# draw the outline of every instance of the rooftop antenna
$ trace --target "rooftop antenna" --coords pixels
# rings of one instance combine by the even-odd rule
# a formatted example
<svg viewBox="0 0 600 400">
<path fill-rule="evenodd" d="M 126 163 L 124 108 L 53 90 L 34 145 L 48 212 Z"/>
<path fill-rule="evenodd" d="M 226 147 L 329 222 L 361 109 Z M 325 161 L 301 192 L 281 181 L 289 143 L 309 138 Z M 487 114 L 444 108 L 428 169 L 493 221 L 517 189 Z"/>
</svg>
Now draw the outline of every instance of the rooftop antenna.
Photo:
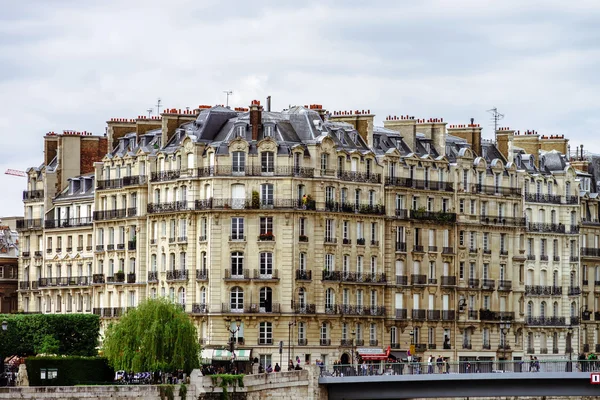
<svg viewBox="0 0 600 400">
<path fill-rule="evenodd" d="M 495 107 L 491 109 L 486 111 L 492 114 L 492 121 L 494 124 L 494 135 L 498 128 L 498 122 L 503 119 L 505 115 L 498 112 L 498 109 Z"/>
<path fill-rule="evenodd" d="M 157 106 L 157 115 L 159 115 L 160 117 L 160 114 L 161 100 L 162 99 L 158 98 L 156 108 Z"/>
<path fill-rule="evenodd" d="M 149 108 L 146 110 L 148 113 L 148 118 L 150 118 L 152 114 L 153 110 L 153 108 Z"/>
<path fill-rule="evenodd" d="M 228 102 L 229 96 L 233 94 L 233 91 L 231 90 L 227 90 L 223 92 L 226 94 L 226 107 L 228 107 Z"/>
</svg>

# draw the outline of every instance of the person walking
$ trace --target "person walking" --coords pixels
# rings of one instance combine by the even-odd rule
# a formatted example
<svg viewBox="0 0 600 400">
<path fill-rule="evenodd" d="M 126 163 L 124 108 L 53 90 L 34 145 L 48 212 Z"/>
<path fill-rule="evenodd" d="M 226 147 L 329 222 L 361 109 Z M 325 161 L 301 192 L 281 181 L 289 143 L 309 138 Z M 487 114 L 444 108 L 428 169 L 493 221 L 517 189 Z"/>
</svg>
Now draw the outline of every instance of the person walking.
<svg viewBox="0 0 600 400">
<path fill-rule="evenodd" d="M 434 373 L 433 364 L 434 359 L 433 355 L 430 355 L 428 359 L 428 374 L 432 374 Z"/>
</svg>

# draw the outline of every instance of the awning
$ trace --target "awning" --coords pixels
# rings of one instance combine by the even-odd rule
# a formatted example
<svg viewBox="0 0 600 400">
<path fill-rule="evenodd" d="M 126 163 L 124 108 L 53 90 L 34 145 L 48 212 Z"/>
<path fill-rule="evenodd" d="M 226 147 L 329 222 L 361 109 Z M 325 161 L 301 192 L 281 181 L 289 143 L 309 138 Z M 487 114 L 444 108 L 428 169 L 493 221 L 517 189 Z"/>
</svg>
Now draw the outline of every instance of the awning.
<svg viewBox="0 0 600 400">
<path fill-rule="evenodd" d="M 232 361 L 232 354 L 227 350 L 214 350 L 212 357 L 213 360 L 220 361 Z M 234 352 L 235 356 L 234 361 L 250 361 L 251 349 L 239 349 Z"/>
<path fill-rule="evenodd" d="M 212 361 L 214 350 L 212 349 L 203 349 L 201 350 L 200 359 L 200 363 L 204 365 L 206 364 L 210 364 Z"/>
<path fill-rule="evenodd" d="M 358 348 L 357 351 L 361 358 L 361 359 L 366 361 L 371 360 L 376 361 L 387 360 L 390 354 L 391 349 L 388 345 L 388 347 L 385 351 L 380 348 Z"/>
</svg>

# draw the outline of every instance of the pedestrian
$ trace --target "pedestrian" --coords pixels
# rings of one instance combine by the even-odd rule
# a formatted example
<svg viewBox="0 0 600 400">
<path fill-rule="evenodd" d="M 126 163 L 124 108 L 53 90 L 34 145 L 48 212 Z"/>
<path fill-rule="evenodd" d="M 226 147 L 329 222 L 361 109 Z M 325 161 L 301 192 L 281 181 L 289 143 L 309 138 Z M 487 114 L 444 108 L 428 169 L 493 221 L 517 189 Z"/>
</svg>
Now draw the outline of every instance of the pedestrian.
<svg viewBox="0 0 600 400">
<path fill-rule="evenodd" d="M 428 374 L 432 374 L 434 373 L 433 364 L 434 359 L 433 355 L 430 355 L 428 359 L 428 364 L 427 362 L 428 368 Z"/>
<path fill-rule="evenodd" d="M 444 367 L 443 359 L 441 355 L 438 355 L 436 362 L 438 369 L 438 373 L 442 374 L 443 372 L 443 365 Z"/>
<path fill-rule="evenodd" d="M 280 372 L 281 370 L 281 368 L 277 362 L 274 369 L 274 372 Z"/>
</svg>

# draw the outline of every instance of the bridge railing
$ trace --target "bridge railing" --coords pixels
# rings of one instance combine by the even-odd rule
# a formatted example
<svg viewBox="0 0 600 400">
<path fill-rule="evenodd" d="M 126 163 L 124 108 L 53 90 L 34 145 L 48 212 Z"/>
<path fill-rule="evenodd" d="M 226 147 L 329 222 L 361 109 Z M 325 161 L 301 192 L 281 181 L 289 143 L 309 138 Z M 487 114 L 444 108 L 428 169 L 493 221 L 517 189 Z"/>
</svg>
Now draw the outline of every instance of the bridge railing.
<svg viewBox="0 0 600 400">
<path fill-rule="evenodd" d="M 600 360 L 570 360 L 566 359 L 556 360 L 527 360 L 487 361 L 469 361 L 451 362 L 446 360 L 442 362 L 433 361 L 432 363 L 424 362 L 375 362 L 359 364 L 329 364 L 321 366 L 321 376 L 330 376 L 334 377 L 353 376 L 393 375 L 442 374 L 496 373 L 528 373 L 551 372 L 587 372 L 600 371 Z"/>
</svg>

